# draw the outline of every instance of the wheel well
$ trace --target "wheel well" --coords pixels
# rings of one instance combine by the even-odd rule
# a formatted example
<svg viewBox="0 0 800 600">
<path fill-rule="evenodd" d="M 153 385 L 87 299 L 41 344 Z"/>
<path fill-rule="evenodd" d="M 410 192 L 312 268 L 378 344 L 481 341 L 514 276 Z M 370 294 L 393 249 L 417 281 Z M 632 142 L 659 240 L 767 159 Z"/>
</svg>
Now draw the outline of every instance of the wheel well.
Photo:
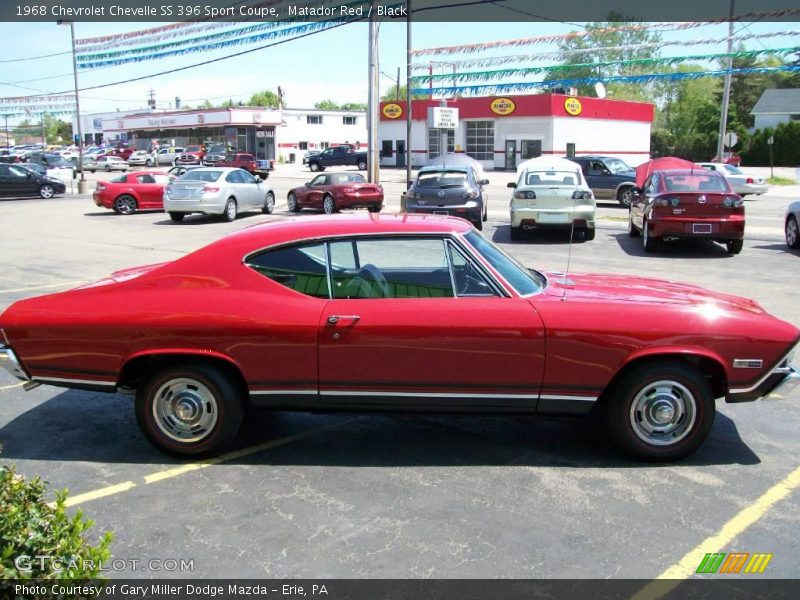
<svg viewBox="0 0 800 600">
<path fill-rule="evenodd" d="M 127 192 L 125 192 L 120 194 L 114 199 L 115 203 L 119 198 L 126 196 L 128 196 L 134 199 L 138 205 L 138 199 L 134 194 Z"/>
<path fill-rule="evenodd" d="M 646 356 L 636 359 L 625 365 L 617 372 L 601 394 L 599 402 L 607 401 L 606 397 L 619 381 L 630 372 L 635 369 L 647 364 L 653 364 L 666 361 L 682 363 L 695 369 L 705 377 L 711 386 L 715 398 L 725 397 L 727 390 L 727 377 L 723 366 L 715 360 L 704 356 L 668 353 L 664 354 Z"/>
<path fill-rule="evenodd" d="M 125 364 L 120 374 L 118 387 L 134 389 L 141 385 L 148 375 L 165 368 L 179 364 L 201 364 L 217 368 L 224 374 L 230 378 L 231 382 L 238 386 L 244 391 L 248 389 L 245 378 L 237 366 L 227 360 L 216 357 L 191 354 L 152 354 L 133 358 Z"/>
</svg>

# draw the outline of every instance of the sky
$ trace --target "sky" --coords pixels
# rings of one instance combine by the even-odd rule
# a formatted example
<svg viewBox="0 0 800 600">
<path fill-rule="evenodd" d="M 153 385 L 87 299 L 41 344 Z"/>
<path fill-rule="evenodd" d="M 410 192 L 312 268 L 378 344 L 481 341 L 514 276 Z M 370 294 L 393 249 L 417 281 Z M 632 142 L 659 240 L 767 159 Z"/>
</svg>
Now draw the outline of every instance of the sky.
<svg viewBox="0 0 800 600">
<path fill-rule="evenodd" d="M 116 111 L 127 112 L 145 107 L 149 90 L 154 90 L 158 109 L 173 109 L 175 96 L 180 97 L 183 105 L 195 106 L 207 99 L 216 104 L 228 99 L 247 101 L 252 93 L 266 89 L 275 90 L 279 84 L 285 90 L 287 106 L 297 108 L 310 108 L 319 100 L 331 99 L 339 103 L 367 101 L 367 23 L 354 23 L 239 57 L 173 74 L 122 85 L 106 85 L 113 82 L 192 64 L 257 46 L 243 46 L 88 71 L 79 71 L 79 87 L 102 85 L 106 87 L 80 93 L 81 113 Z M 50 23 L 7 23 L 0 23 L 4 50 L 0 58 L 0 97 L 73 90 L 69 28 Z M 561 33 L 576 30 L 575 26 L 559 23 L 413 23 L 414 49 Z M 406 62 L 406 34 L 405 23 L 381 22 L 379 37 L 381 94 L 393 85 L 398 66 L 404 81 Z M 80 38 L 121 33 L 157 26 L 157 23 L 75 23 L 76 37 Z M 686 40 L 727 35 L 727 24 L 714 24 L 684 31 L 663 33 L 664 40 Z M 661 51 L 664 56 L 725 51 L 725 43 L 711 46 L 668 46 Z M 737 24 L 736 29 L 745 33 L 758 33 L 800 28 L 800 23 Z M 800 37 L 782 37 L 748 41 L 747 48 L 800 46 Z M 556 50 L 555 45 L 538 45 L 534 47 L 504 49 L 500 55 Z M 24 58 L 60 52 L 65 54 L 35 61 Z M 9 119 L 10 127 L 20 119 Z"/>
</svg>

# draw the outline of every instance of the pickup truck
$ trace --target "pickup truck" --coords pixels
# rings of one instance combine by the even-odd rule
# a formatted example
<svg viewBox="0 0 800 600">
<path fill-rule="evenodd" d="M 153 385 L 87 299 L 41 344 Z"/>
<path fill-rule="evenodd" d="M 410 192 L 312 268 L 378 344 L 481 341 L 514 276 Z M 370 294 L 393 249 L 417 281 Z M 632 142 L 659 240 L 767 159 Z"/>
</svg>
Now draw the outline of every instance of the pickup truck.
<svg viewBox="0 0 800 600">
<path fill-rule="evenodd" d="M 311 171 L 324 171 L 326 167 L 337 166 L 346 166 L 350 165 L 357 166 L 359 170 L 367 170 L 367 152 L 355 152 L 350 146 L 337 146 L 328 148 L 316 155 L 308 157 L 307 163 Z"/>
<path fill-rule="evenodd" d="M 270 160 L 257 160 L 253 154 L 239 153 L 226 155 L 222 161 L 217 162 L 214 166 L 221 167 L 229 167 L 245 169 L 253 175 L 258 175 L 263 179 L 267 179 L 274 163 Z"/>
</svg>

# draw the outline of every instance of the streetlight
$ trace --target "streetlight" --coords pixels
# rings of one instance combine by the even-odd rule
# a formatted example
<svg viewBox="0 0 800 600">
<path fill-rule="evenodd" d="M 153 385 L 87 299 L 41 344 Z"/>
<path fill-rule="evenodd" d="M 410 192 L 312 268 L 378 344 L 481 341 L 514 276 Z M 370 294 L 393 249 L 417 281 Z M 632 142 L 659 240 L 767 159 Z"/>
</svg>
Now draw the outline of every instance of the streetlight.
<svg viewBox="0 0 800 600">
<path fill-rule="evenodd" d="M 72 54 L 74 78 L 74 89 L 76 109 L 76 115 L 78 134 L 78 154 L 80 177 L 78 184 L 78 194 L 86 194 L 88 190 L 88 184 L 85 179 L 83 163 L 83 139 L 80 112 L 79 99 L 78 76 L 75 41 L 74 22 L 70 20 L 58 20 L 57 25 L 70 25 Z"/>
</svg>

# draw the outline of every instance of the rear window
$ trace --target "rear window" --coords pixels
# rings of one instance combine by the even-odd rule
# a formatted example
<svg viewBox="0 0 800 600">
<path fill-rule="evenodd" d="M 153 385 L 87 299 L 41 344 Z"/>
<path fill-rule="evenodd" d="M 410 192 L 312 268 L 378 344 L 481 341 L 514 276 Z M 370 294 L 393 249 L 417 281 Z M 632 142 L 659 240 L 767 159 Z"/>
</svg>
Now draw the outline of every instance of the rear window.
<svg viewBox="0 0 800 600">
<path fill-rule="evenodd" d="M 729 192 L 729 187 L 726 180 L 716 172 L 707 171 L 702 173 L 697 173 L 682 175 L 665 175 L 663 179 L 664 190 L 677 192 L 688 191 Z"/>
<path fill-rule="evenodd" d="M 213 170 L 209 171 L 205 170 L 189 170 L 181 178 L 182 181 L 193 180 L 193 181 L 214 182 L 221 176 L 222 172 L 221 170 Z"/>
<path fill-rule="evenodd" d="M 462 171 L 438 171 L 436 172 L 427 172 L 419 174 L 417 182 L 418 187 L 423 188 L 431 188 L 438 189 L 452 187 L 465 187 L 468 181 L 467 174 Z"/>
<path fill-rule="evenodd" d="M 127 181 L 128 175 L 126 174 L 122 174 L 124 175 L 121 175 L 111 179 L 110 182 L 115 183 L 126 183 Z"/>
<path fill-rule="evenodd" d="M 543 185 L 552 186 L 573 186 L 578 185 L 577 172 L 561 171 L 526 171 L 523 176 L 524 178 L 524 185 L 531 186 Z"/>
</svg>

